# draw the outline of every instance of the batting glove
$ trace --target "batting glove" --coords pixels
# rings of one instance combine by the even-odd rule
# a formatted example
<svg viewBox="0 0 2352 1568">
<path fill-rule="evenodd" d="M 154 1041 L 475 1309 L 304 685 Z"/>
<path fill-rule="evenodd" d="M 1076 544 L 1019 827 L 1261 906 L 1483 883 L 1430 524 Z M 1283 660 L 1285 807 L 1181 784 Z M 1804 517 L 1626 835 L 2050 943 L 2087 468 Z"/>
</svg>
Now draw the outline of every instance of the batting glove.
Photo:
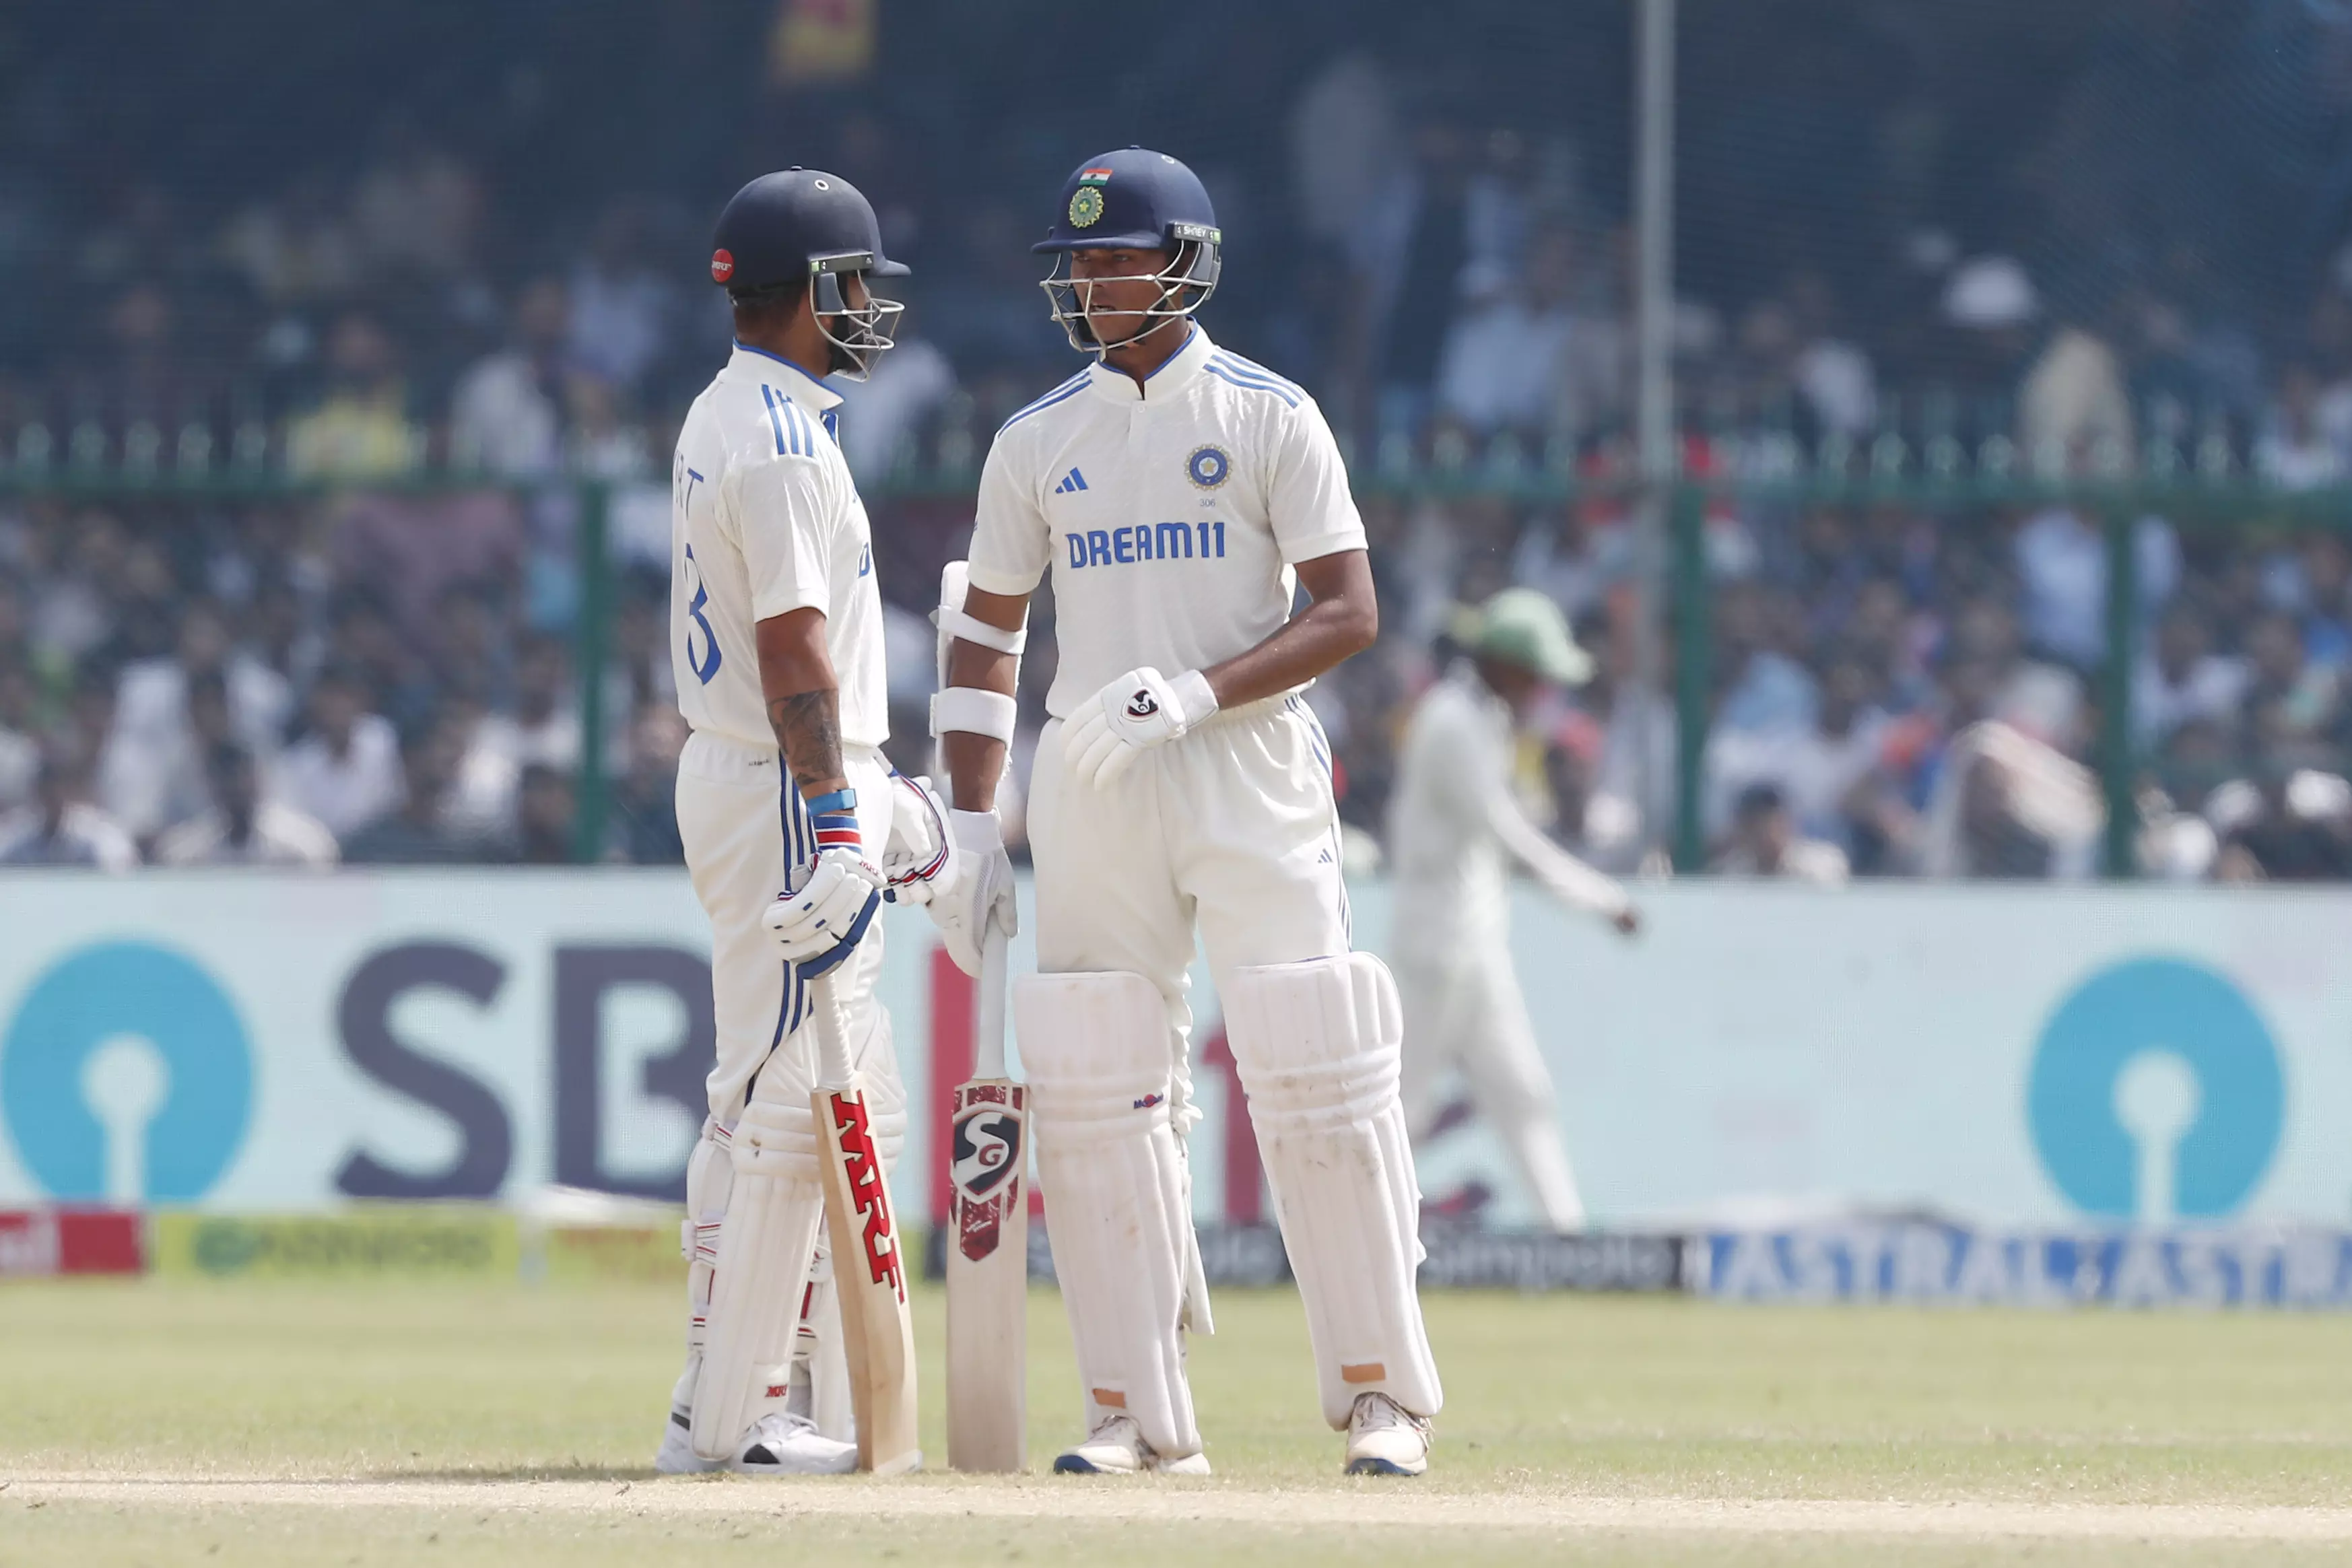
<svg viewBox="0 0 2352 1568">
<path fill-rule="evenodd" d="M 1003 841 L 1000 819 L 994 811 L 977 812 L 956 810 L 949 814 L 949 835 L 955 846 L 957 864 L 954 884 L 935 893 L 926 908 L 940 932 L 942 945 L 961 969 L 977 977 L 985 932 L 993 926 L 1010 936 L 1017 932 L 1018 919 L 1012 864 Z"/>
<path fill-rule="evenodd" d="M 795 886 L 791 884 L 771 905 L 764 918 L 787 961 L 800 966 L 803 977 L 820 976 L 842 962 L 863 938 L 882 902 L 885 878 L 866 858 L 855 810 L 856 791 L 845 789 L 809 800 L 806 804 L 818 852 Z"/>
<path fill-rule="evenodd" d="M 893 806 L 890 830 L 881 864 L 886 882 L 885 899 L 902 905 L 929 905 L 940 890 L 953 886 L 959 873 L 960 851 L 948 828 L 948 809 L 929 778 L 910 778 L 892 773 Z"/>
<path fill-rule="evenodd" d="M 1097 788 L 1107 787 L 1127 770 L 1142 752 L 1184 735 L 1217 711 L 1218 702 L 1204 674 L 1194 670 L 1170 679 L 1151 667 L 1133 670 L 1108 685 L 1068 719 L 1063 739 L 1066 757 L 1075 777 Z"/>
</svg>

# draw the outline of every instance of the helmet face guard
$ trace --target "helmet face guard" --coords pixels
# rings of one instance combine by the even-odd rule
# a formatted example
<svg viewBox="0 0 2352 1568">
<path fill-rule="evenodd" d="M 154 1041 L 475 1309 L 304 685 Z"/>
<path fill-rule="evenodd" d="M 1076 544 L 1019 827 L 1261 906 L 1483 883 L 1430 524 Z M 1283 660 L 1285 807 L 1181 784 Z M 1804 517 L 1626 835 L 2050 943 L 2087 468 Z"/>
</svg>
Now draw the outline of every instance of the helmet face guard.
<svg viewBox="0 0 2352 1568">
<path fill-rule="evenodd" d="M 1173 256 L 1160 272 L 1119 277 L 1077 277 L 1066 271 L 1070 256 L 1079 248 L 1131 248 L 1129 243 L 1073 247 L 1060 251 L 1047 277 L 1039 282 L 1049 300 L 1049 318 L 1063 328 L 1073 348 L 1100 356 L 1149 336 L 1171 320 L 1189 319 L 1212 296 L 1221 273 L 1220 232 L 1207 225 L 1169 224 L 1167 240 L 1172 244 Z M 1143 327 L 1118 340 L 1103 342 L 1087 315 L 1097 285 L 1141 281 L 1158 286 L 1158 298 L 1139 312 L 1118 310 L 1118 315 L 1141 314 Z"/>
<path fill-rule="evenodd" d="M 902 302 L 885 299 L 871 292 L 877 256 L 871 252 L 855 252 L 812 258 L 808 282 L 814 320 L 832 350 L 831 372 L 859 382 L 867 379 L 878 357 L 895 345 L 895 329 L 906 307 Z M 847 302 L 842 278 L 853 273 L 865 276 L 867 286 L 866 304 L 854 307 Z"/>
</svg>

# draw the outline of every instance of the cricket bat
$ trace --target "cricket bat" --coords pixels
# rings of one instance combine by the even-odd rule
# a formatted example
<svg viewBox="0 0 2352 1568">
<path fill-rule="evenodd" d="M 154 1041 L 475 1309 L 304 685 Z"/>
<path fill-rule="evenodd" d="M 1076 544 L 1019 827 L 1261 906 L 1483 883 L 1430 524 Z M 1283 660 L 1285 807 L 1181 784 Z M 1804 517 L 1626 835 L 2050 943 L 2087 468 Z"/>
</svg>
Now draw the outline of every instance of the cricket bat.
<svg viewBox="0 0 2352 1568">
<path fill-rule="evenodd" d="M 812 1106 L 822 1141 L 820 1161 L 836 1294 L 843 1326 L 860 1469 L 884 1475 L 914 1471 L 921 1463 L 917 1426 L 916 1368 L 903 1252 L 861 1082 L 849 1054 L 832 974 L 812 982 L 811 998 L 817 1051 Z"/>
<path fill-rule="evenodd" d="M 978 996 L 977 1055 L 973 1079 L 955 1089 L 951 1108 L 951 1197 L 946 1263 L 948 1302 L 947 1393 L 949 1461 L 951 1469 L 1017 1474 L 1025 1469 L 1025 1373 L 1027 1282 L 1026 1087 L 1008 1079 L 1005 1064 L 1006 937 L 992 926 L 983 943 Z"/>
</svg>

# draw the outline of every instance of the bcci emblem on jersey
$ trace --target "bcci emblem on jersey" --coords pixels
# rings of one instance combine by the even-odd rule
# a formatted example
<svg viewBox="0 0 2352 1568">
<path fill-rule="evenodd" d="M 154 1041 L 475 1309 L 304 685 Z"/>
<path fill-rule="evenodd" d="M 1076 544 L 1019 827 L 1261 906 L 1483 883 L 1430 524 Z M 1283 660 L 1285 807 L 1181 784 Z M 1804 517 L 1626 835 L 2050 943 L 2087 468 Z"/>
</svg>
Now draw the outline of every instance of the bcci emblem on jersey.
<svg viewBox="0 0 2352 1568">
<path fill-rule="evenodd" d="M 1223 449 L 1214 445 L 1205 445 L 1193 451 L 1187 461 L 1187 476 L 1195 486 L 1204 489 L 1213 488 L 1224 483 L 1230 473 L 1230 458 Z"/>
<path fill-rule="evenodd" d="M 1102 215 L 1105 204 L 1101 190 L 1090 184 L 1078 189 L 1071 198 L 1068 208 L 1068 217 L 1073 227 L 1081 229 L 1092 226 Z"/>
</svg>

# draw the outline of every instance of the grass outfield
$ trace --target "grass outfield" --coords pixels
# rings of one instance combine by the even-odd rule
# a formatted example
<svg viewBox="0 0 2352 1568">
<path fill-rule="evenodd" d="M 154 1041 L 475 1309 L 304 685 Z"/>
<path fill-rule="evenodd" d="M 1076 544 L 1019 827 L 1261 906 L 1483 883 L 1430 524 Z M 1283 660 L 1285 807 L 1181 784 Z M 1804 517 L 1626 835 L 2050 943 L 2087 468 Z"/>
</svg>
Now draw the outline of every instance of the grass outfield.
<svg viewBox="0 0 2352 1568">
<path fill-rule="evenodd" d="M 2352 1317 L 1722 1308 L 1678 1300 L 1432 1294 L 1427 1307 L 1449 1394 L 1433 1475 L 1417 1483 L 1349 1481 L 1338 1475 L 1340 1443 L 1317 1418 L 1299 1305 L 1288 1291 L 1222 1293 L 1216 1338 L 1195 1343 L 1192 1378 L 1218 1477 L 1203 1482 L 992 1481 L 935 1474 L 893 1482 L 654 1479 L 646 1469 L 678 1356 L 676 1292 L 667 1290 L 146 1281 L 16 1282 L 0 1290 L 0 1565 L 225 1563 L 621 1563 L 689 1546 L 718 1563 L 772 1561 L 780 1542 L 837 1561 L 1312 1561 L 1376 1552 L 1380 1560 L 1682 1563 L 2280 1563 L 2352 1562 Z M 1057 1299 L 1032 1297 L 1032 1463 L 1074 1435 L 1074 1380 Z M 928 1453 L 940 1460 L 940 1296 L 919 1298 Z"/>
</svg>

